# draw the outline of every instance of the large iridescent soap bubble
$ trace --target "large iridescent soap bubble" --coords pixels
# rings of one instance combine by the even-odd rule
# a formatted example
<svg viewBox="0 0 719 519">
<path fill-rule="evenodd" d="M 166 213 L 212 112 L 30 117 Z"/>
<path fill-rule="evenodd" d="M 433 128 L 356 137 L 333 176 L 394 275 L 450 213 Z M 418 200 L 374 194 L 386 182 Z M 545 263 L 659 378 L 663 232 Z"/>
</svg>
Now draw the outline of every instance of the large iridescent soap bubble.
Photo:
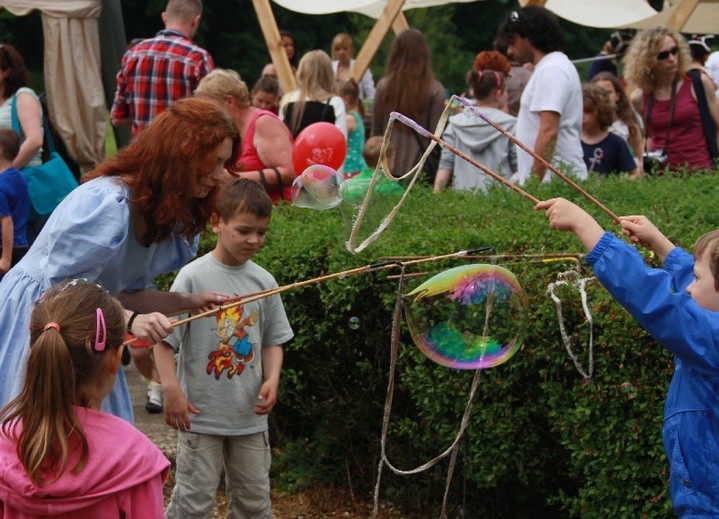
<svg viewBox="0 0 719 519">
<path fill-rule="evenodd" d="M 521 346 L 526 330 L 526 298 L 523 289 L 512 272 L 500 266 L 483 264 L 474 264 L 454 268 L 440 272 L 404 296 L 404 307 L 412 338 L 420 350 L 430 359 L 444 366 L 459 369 L 486 369 L 506 362 Z"/>
<path fill-rule="evenodd" d="M 338 206 L 343 200 L 340 194 L 340 190 L 344 180 L 342 175 L 334 169 L 328 166 L 317 164 L 307 168 L 293 181 L 292 190 L 292 201 L 295 206 L 316 209 L 329 209 Z"/>
</svg>

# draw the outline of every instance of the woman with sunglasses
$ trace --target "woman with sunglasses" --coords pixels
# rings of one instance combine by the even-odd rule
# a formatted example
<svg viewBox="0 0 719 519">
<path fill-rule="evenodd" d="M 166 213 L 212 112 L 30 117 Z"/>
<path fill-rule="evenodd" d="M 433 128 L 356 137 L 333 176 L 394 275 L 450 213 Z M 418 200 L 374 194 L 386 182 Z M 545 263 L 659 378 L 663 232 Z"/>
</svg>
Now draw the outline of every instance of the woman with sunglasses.
<svg viewBox="0 0 719 519">
<path fill-rule="evenodd" d="M 666 27 L 658 26 L 643 30 L 636 35 L 624 59 L 626 81 L 639 89 L 632 93 L 631 99 L 637 111 L 644 118 L 647 137 L 646 151 L 666 158 L 665 165 L 670 171 L 707 169 L 713 167 L 713 163 L 697 100 L 697 94 L 691 80 L 686 75 L 691 60 L 688 45 L 679 33 Z M 719 101 L 715 96 L 713 86 L 708 77 L 703 76 L 701 81 L 714 129 L 719 128 Z"/>
</svg>

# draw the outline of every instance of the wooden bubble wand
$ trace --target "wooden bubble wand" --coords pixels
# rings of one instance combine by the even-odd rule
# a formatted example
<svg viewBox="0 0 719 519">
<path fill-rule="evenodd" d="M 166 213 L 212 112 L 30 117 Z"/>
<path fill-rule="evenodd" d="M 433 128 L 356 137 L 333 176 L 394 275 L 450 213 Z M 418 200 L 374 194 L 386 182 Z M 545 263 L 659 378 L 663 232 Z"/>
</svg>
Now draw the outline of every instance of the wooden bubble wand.
<svg viewBox="0 0 719 519">
<path fill-rule="evenodd" d="M 173 327 L 191 322 L 198 319 L 211 316 L 228 309 L 297 288 L 336 279 L 342 279 L 346 277 L 361 274 L 387 269 L 428 262 L 462 257 L 486 251 L 483 249 L 465 250 L 443 255 L 425 257 L 403 262 L 396 260 L 384 261 L 329 274 L 306 280 L 292 283 L 278 287 L 232 298 L 216 308 L 173 322 Z M 131 345 L 140 338 L 134 337 L 123 342 L 123 346 Z M 180 313 L 188 313 L 188 310 Z"/>
<path fill-rule="evenodd" d="M 451 100 L 457 100 L 464 108 L 469 110 L 486 122 L 534 158 L 539 161 L 554 174 L 567 183 L 582 195 L 593 203 L 600 209 L 613 219 L 614 223 L 619 223 L 620 220 L 618 216 L 603 204 L 557 168 L 550 163 L 543 157 L 530 148 L 515 136 L 493 121 L 477 107 L 464 97 L 453 95 Z"/>
</svg>

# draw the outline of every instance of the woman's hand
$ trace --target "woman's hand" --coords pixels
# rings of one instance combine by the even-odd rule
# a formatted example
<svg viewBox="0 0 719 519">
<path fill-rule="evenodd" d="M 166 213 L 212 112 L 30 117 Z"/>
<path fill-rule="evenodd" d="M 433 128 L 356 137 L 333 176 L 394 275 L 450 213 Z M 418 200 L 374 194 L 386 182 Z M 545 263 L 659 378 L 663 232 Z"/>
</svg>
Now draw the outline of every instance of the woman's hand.
<svg viewBox="0 0 719 519">
<path fill-rule="evenodd" d="M 151 312 L 153 313 L 137 314 L 132 323 L 131 329 L 128 331 L 138 338 L 149 342 L 152 344 L 156 344 L 162 341 L 173 329 L 173 322 L 163 314 L 158 312 Z"/>
<path fill-rule="evenodd" d="M 201 313 L 215 309 L 229 299 L 230 296 L 226 294 L 217 292 L 199 292 L 197 293 L 189 293 L 189 303 L 188 307 L 195 313 Z"/>
</svg>

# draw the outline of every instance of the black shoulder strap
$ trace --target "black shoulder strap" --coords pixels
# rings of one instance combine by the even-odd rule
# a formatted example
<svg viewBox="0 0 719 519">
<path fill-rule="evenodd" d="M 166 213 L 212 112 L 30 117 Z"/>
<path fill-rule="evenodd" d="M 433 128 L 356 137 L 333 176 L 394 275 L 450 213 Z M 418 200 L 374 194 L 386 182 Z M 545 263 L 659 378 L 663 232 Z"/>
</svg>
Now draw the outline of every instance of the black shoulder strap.
<svg viewBox="0 0 719 519">
<path fill-rule="evenodd" d="M 715 161 L 719 158 L 719 151 L 717 148 L 716 133 L 716 129 L 708 107 L 708 103 L 705 90 L 701 78 L 701 71 L 694 69 L 687 72 L 687 74 L 692 80 L 697 101 L 699 108 L 702 123 L 710 154 Z"/>
</svg>

